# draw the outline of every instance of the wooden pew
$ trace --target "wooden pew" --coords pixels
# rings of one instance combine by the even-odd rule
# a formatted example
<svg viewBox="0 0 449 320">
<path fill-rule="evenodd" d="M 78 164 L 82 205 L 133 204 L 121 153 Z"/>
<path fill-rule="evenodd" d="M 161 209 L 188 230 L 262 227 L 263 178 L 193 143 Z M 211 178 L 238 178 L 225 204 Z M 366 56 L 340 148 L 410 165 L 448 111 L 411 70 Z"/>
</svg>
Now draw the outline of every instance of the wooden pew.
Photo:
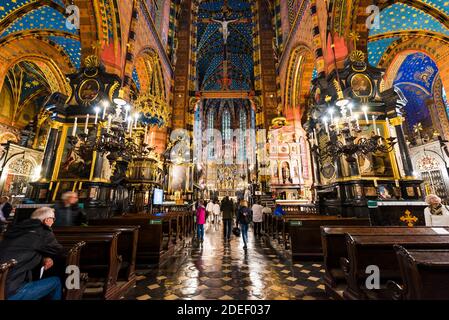
<svg viewBox="0 0 449 320">
<path fill-rule="evenodd" d="M 120 226 L 125 225 L 140 226 L 137 245 L 136 260 L 136 265 L 146 268 L 158 264 L 163 263 L 174 251 L 174 247 L 171 240 L 171 219 L 165 219 L 163 216 L 159 217 L 140 214 L 141 215 L 127 215 L 106 219 L 91 220 L 88 224 L 98 226 Z"/>
<path fill-rule="evenodd" d="M 5 291 L 6 281 L 7 275 L 8 277 L 9 270 L 17 264 L 17 260 L 11 260 L 1 264 L 0 265 L 0 301 L 6 299 L 6 293 Z"/>
<path fill-rule="evenodd" d="M 321 226 L 321 237 L 323 250 L 325 274 L 324 280 L 326 291 L 333 296 L 336 291 L 341 291 L 337 287 L 339 284 L 344 283 L 344 274 L 340 262 L 341 257 L 348 257 L 345 237 L 347 233 L 354 235 L 405 235 L 409 234 L 418 235 L 436 235 L 437 233 L 430 227 L 416 227 L 412 228 L 395 226 L 387 227 L 355 226 Z"/>
<path fill-rule="evenodd" d="M 121 266 L 118 277 L 118 281 L 121 286 L 121 291 L 124 292 L 136 284 L 136 276 L 135 272 L 136 266 L 136 260 L 137 246 L 140 226 L 90 226 L 88 227 L 60 227 L 54 228 L 55 234 L 79 235 L 81 236 L 86 233 L 109 233 L 119 231 L 120 233 L 118 239 L 118 248 L 117 246 L 118 253 L 122 258 Z"/>
<path fill-rule="evenodd" d="M 122 259 L 118 254 L 118 238 L 121 232 L 117 231 L 116 232 L 104 233 L 63 234 L 56 233 L 57 240 L 62 243 L 69 241 L 77 241 L 82 240 L 87 243 L 81 252 L 80 265 L 81 272 L 89 274 L 89 284 L 84 294 L 100 293 L 102 298 L 109 300 L 118 299 L 122 293 L 121 287 L 117 283 L 117 281 Z M 96 291 L 89 287 L 94 281 L 101 284 L 100 292 Z"/>
<path fill-rule="evenodd" d="M 395 299 L 414 300 L 449 300 L 449 250 L 407 250 L 401 246 L 394 246 L 401 273 L 403 285 L 402 286 L 392 281 L 388 284 L 393 288 Z"/>
<path fill-rule="evenodd" d="M 449 249 L 449 236 L 441 235 L 423 235 L 419 236 L 413 235 L 353 235 L 347 234 L 346 239 L 348 254 L 348 258 L 341 258 L 342 269 L 345 275 L 347 286 L 343 293 L 343 297 L 350 300 L 371 299 L 392 299 L 391 292 L 386 286 L 387 280 L 392 280 L 397 282 L 401 282 L 401 276 L 399 267 L 395 252 L 393 247 L 395 244 L 404 246 L 405 248 L 418 249 Z M 367 277 L 366 268 L 371 265 L 376 265 L 380 271 L 380 280 L 381 288 L 377 290 L 366 290 L 365 283 Z"/>
<path fill-rule="evenodd" d="M 337 216 L 306 216 L 299 218 L 292 218 L 287 220 L 288 233 L 290 239 L 292 255 L 293 259 L 301 258 L 302 259 L 317 258 L 321 259 L 323 255 L 323 251 L 320 230 L 321 226 L 334 225 L 345 225 L 352 226 L 369 225 L 369 219 L 357 218 L 344 218 Z"/>
<path fill-rule="evenodd" d="M 65 267 L 70 266 L 76 266 L 80 269 L 80 262 L 81 252 L 82 248 L 87 244 L 83 241 L 74 240 L 76 241 L 68 240 L 61 240 L 60 244 L 64 247 L 66 257 L 64 263 L 64 270 L 61 270 L 61 274 L 63 271 L 65 276 Z M 83 294 L 88 282 L 88 277 L 87 273 L 80 273 L 80 289 L 67 289 L 65 285 L 64 286 L 66 277 L 63 277 L 64 281 L 62 281 L 63 289 L 63 300 L 78 300 L 82 299 Z"/>
</svg>

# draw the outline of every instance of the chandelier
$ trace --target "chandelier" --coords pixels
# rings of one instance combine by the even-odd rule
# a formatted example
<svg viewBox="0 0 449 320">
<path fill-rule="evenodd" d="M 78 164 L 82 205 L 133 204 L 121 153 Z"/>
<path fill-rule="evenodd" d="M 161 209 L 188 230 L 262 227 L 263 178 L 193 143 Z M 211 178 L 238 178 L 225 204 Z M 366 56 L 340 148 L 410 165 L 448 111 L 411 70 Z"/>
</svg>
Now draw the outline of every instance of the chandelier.
<svg viewBox="0 0 449 320">
<path fill-rule="evenodd" d="M 82 158 L 85 159 L 94 152 L 98 152 L 102 156 L 106 155 L 107 159 L 112 163 L 120 159 L 129 163 L 135 157 L 143 158 L 147 157 L 151 150 L 150 146 L 146 143 L 148 139 L 148 127 L 143 128 L 139 123 L 140 113 L 131 114 L 131 106 L 125 102 L 125 104 L 117 104 L 113 110 L 108 101 L 102 101 L 103 109 L 101 117 L 100 113 L 101 109 L 99 106 L 94 107 L 95 117 L 93 131 L 89 131 L 90 119 L 90 114 L 86 115 L 83 132 L 77 135 L 78 122 L 78 118 L 75 118 L 72 135 L 67 138 L 73 150 Z"/>
<path fill-rule="evenodd" d="M 357 160 L 356 156 L 365 156 L 369 154 L 380 153 L 388 153 L 392 151 L 396 142 L 394 137 L 384 138 L 381 134 L 380 130 L 376 123 L 377 117 L 372 115 L 372 123 L 374 130 L 370 132 L 370 137 L 361 136 L 362 131 L 359 122 L 360 114 L 355 113 L 353 103 L 349 102 L 340 104 L 339 113 L 332 107 L 328 108 L 326 116 L 317 119 L 321 129 L 325 129 L 328 139 L 324 146 L 319 146 L 317 133 L 315 128 L 313 128 L 311 143 L 315 152 L 319 155 L 319 160 L 322 163 L 330 159 L 334 162 L 343 155 L 348 163 L 355 163 Z M 364 115 L 367 126 L 371 123 L 368 117 L 368 105 L 362 105 L 361 110 Z"/>
</svg>

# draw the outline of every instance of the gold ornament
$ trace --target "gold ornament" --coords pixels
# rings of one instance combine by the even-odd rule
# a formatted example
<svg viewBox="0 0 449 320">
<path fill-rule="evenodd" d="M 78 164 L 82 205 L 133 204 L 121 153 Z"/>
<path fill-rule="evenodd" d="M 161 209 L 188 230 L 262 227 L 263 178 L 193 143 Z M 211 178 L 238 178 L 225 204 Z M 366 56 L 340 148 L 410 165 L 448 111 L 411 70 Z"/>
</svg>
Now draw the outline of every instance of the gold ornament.
<svg viewBox="0 0 449 320">
<path fill-rule="evenodd" d="M 97 56 L 93 55 L 89 55 L 85 60 L 85 66 L 89 68 L 96 68 L 100 66 L 100 62 Z"/>
</svg>

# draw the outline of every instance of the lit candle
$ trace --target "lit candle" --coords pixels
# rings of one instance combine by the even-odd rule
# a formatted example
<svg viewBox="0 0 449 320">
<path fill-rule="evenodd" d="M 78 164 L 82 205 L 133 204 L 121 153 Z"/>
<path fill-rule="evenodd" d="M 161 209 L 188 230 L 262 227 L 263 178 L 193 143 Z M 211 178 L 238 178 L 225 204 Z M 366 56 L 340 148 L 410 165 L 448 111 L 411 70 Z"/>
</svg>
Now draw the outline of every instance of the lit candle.
<svg viewBox="0 0 449 320">
<path fill-rule="evenodd" d="M 84 132 L 86 134 L 88 134 L 88 129 L 89 119 L 90 115 L 88 114 L 87 114 L 85 123 Z"/>
<path fill-rule="evenodd" d="M 329 138 L 330 138 L 329 128 L 328 125 L 327 118 L 326 116 L 323 120 L 325 127 L 326 132 Z"/>
<path fill-rule="evenodd" d="M 389 128 L 390 126 L 389 118 L 387 116 L 385 119 L 387 127 Z"/>
<path fill-rule="evenodd" d="M 368 115 L 367 112 L 368 108 L 365 104 L 365 106 L 362 106 L 362 110 L 364 114 L 365 118 L 365 119 L 368 125 L 369 121 Z"/>
<path fill-rule="evenodd" d="M 108 119 L 107 130 L 109 134 L 110 130 L 112 121 L 112 116 L 110 115 L 109 114 Z"/>
<path fill-rule="evenodd" d="M 125 119 L 127 119 L 129 114 L 130 109 L 130 105 L 128 104 L 126 104 L 125 107 Z"/>
<path fill-rule="evenodd" d="M 340 120 L 339 118 L 335 118 L 334 126 L 335 124 L 337 134 L 340 134 L 339 125 L 339 120 Z"/>
<path fill-rule="evenodd" d="M 130 131 L 131 121 L 131 117 L 128 117 L 127 120 L 128 124 L 127 129 L 128 133 Z"/>
<path fill-rule="evenodd" d="M 104 105 L 103 112 L 102 120 L 103 119 L 104 120 L 106 116 L 107 104 L 106 103 L 102 104 Z"/>
<path fill-rule="evenodd" d="M 95 125 L 97 125 L 98 121 L 98 117 L 100 109 L 99 107 L 95 107 L 94 109 L 95 113 Z"/>
<path fill-rule="evenodd" d="M 76 134 L 77 128 L 77 117 L 75 117 L 74 124 L 72 132 L 72 133 L 73 138 Z"/>
</svg>

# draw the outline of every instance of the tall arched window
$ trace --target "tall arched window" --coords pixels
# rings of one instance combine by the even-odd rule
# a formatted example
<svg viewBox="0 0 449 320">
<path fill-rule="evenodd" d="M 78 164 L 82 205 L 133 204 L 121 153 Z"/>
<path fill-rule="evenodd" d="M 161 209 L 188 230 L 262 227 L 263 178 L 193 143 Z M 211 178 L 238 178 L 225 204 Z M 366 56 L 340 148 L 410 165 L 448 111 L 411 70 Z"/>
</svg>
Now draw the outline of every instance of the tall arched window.
<svg viewBox="0 0 449 320">
<path fill-rule="evenodd" d="M 214 118 L 215 114 L 214 109 L 211 108 L 208 114 L 208 157 L 209 159 L 213 159 L 215 155 L 214 144 Z"/>
<path fill-rule="evenodd" d="M 251 153 L 250 157 L 251 161 L 251 164 L 255 164 L 256 160 L 256 132 L 255 134 L 256 120 L 255 112 L 251 107 L 250 111 L 251 113 L 250 132 L 250 147 Z"/>
<path fill-rule="evenodd" d="M 202 161 L 201 157 L 202 151 L 202 128 L 201 123 L 202 119 L 201 114 L 201 108 L 198 106 L 195 112 L 194 117 L 195 124 L 194 125 L 194 137 L 195 145 L 194 143 L 195 148 L 194 155 L 195 156 L 197 161 Z"/>
<path fill-rule="evenodd" d="M 241 107 L 239 117 L 240 126 L 240 130 L 239 145 L 240 145 L 239 152 L 239 159 L 243 164 L 245 161 L 247 149 L 246 143 L 247 123 L 247 118 L 246 111 L 243 107 L 242 109 Z"/>
<path fill-rule="evenodd" d="M 226 145 L 231 139 L 231 118 L 230 113 L 228 109 L 225 109 L 222 116 L 222 131 L 223 139 Z"/>
</svg>

